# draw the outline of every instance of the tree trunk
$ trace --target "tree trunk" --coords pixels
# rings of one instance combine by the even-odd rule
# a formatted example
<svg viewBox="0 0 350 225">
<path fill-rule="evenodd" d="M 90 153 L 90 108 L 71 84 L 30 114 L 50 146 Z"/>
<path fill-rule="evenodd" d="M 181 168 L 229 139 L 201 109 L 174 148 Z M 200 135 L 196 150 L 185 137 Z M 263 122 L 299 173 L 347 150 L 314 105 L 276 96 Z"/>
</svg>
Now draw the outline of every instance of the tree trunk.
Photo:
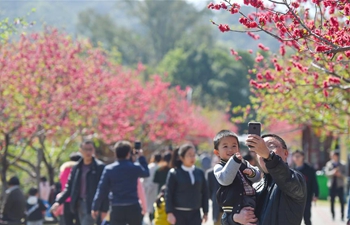
<svg viewBox="0 0 350 225">
<path fill-rule="evenodd" d="M 4 134 L 5 144 L 3 152 L 1 159 L 1 177 L 2 187 L 0 199 L 2 199 L 4 195 L 7 188 L 7 177 L 8 163 L 7 156 L 10 143 L 10 135 L 8 134 Z"/>
<path fill-rule="evenodd" d="M 322 169 L 325 165 L 326 163 L 329 159 L 329 154 L 333 139 L 333 135 L 331 134 L 323 138 L 316 134 L 314 129 L 309 125 L 305 125 L 302 132 L 302 142 L 303 150 L 305 153 L 305 160 L 313 165 L 317 169 Z"/>
<path fill-rule="evenodd" d="M 54 168 L 50 165 L 48 165 L 47 168 L 48 175 L 49 177 L 49 181 L 50 185 L 56 184 L 55 183 L 55 172 Z"/>
<path fill-rule="evenodd" d="M 38 148 L 37 155 L 37 159 L 36 172 L 37 184 L 38 188 L 40 187 L 39 185 L 40 183 L 41 173 L 40 169 L 41 171 L 41 165 L 43 154 L 43 150 L 42 148 Z"/>
</svg>

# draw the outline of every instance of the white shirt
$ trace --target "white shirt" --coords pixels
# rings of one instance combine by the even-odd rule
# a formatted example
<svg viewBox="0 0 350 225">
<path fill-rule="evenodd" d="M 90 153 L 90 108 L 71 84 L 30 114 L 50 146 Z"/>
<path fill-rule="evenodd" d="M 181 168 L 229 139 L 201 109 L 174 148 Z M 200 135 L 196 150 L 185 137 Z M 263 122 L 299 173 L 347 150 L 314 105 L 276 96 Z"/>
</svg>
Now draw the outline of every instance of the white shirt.
<svg viewBox="0 0 350 225">
<path fill-rule="evenodd" d="M 195 170 L 195 166 L 194 165 L 190 167 L 187 167 L 183 165 L 181 165 L 181 168 L 185 171 L 189 173 L 192 185 L 195 183 L 195 178 L 193 172 Z"/>
</svg>

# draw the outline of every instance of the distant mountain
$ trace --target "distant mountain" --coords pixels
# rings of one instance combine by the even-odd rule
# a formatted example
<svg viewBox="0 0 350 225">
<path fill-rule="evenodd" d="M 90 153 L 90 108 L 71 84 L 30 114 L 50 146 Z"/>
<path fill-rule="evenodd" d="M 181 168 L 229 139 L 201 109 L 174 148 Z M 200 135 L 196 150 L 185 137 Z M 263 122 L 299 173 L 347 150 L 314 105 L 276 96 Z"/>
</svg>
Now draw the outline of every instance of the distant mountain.
<svg viewBox="0 0 350 225">
<path fill-rule="evenodd" d="M 142 27 L 134 20 L 132 16 L 126 13 L 126 8 L 127 6 L 124 1 L 96 1 L 76 0 L 72 1 L 68 0 L 58 0 L 52 1 L 48 0 L 22 1 L 0 0 L 0 19 L 8 17 L 11 19 L 17 17 L 25 17 L 28 22 L 35 21 L 35 25 L 27 29 L 27 32 L 42 30 L 43 24 L 65 30 L 66 32 L 75 36 L 77 33 L 76 25 L 77 27 L 78 17 L 79 13 L 86 10 L 91 9 L 101 14 L 108 14 L 115 20 L 117 24 L 133 27 L 138 30 L 142 30 Z M 213 24 L 212 29 L 207 31 L 212 33 L 216 40 L 221 44 L 233 49 L 248 49 L 257 50 L 257 43 L 262 43 L 274 51 L 277 51 L 278 47 L 278 42 L 273 38 L 265 34 L 260 34 L 260 40 L 256 41 L 251 38 L 245 33 L 235 33 L 231 32 L 227 33 L 221 33 Z M 218 11 L 213 14 L 213 20 L 219 23 L 226 23 L 230 25 L 237 26 L 239 25 L 237 15 L 232 15 L 228 12 Z M 254 9 L 245 6 L 244 10 L 246 13 Z M 35 7 L 36 11 L 31 13 L 31 12 Z M 209 19 L 207 22 L 210 23 Z"/>
</svg>

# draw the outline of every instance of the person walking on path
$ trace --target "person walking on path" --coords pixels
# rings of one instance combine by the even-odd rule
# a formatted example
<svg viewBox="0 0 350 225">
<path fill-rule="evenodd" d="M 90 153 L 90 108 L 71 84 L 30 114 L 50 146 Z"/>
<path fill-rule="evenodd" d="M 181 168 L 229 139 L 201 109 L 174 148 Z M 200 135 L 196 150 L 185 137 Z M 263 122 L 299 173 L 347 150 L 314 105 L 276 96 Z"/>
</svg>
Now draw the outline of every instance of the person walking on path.
<svg viewBox="0 0 350 225">
<path fill-rule="evenodd" d="M 208 206 L 208 194 L 207 185 L 204 173 L 201 169 L 195 167 L 196 154 L 194 146 L 189 144 L 185 144 L 173 152 L 172 162 L 171 164 L 173 168 L 169 171 L 166 183 L 166 190 L 165 195 L 167 219 L 170 224 L 177 225 L 199 225 L 203 222 L 207 222 Z M 201 207 L 203 211 L 203 217 L 201 217 Z"/>
<path fill-rule="evenodd" d="M 147 212 L 149 215 L 149 219 L 152 223 L 152 221 L 154 217 L 154 210 L 153 205 L 155 201 L 157 198 L 159 188 L 157 183 L 154 182 L 154 177 L 156 172 L 158 168 L 158 164 L 161 160 L 161 154 L 158 152 L 151 156 L 151 161 L 148 165 L 150 176 L 142 179 L 142 183 L 145 193 L 147 205 Z"/>
<path fill-rule="evenodd" d="M 105 168 L 97 189 L 92 205 L 91 215 L 95 217 L 101 207 L 103 199 L 107 197 L 111 191 L 112 195 L 111 200 L 110 225 L 141 225 L 143 216 L 142 215 L 137 188 L 137 184 L 140 177 L 148 177 L 149 173 L 148 166 L 145 158 L 142 153 L 142 149 L 135 152 L 136 158 L 135 162 L 130 160 L 132 148 L 130 142 L 126 141 L 118 141 L 114 147 L 117 160 Z"/>
<path fill-rule="evenodd" d="M 60 168 L 60 173 L 59 178 L 61 183 L 61 187 L 65 187 L 72 169 L 77 163 L 81 158 L 81 154 L 77 152 L 78 153 L 72 153 L 70 156 L 70 161 L 68 161 L 62 164 Z M 55 211 L 54 213 L 56 217 L 58 216 L 62 216 L 64 221 L 64 225 L 80 225 L 79 219 L 78 215 L 74 213 L 70 210 L 71 198 L 69 197 L 64 203 L 61 208 L 64 209 L 58 214 L 57 214 L 59 210 Z M 62 191 L 57 197 L 59 198 L 62 194 Z"/>
<path fill-rule="evenodd" d="M 171 158 L 171 153 L 168 152 L 163 155 L 162 154 L 162 158 L 158 165 L 158 168 L 155 173 L 154 176 L 153 182 L 157 184 L 158 184 L 158 188 L 157 193 L 160 193 L 160 190 L 163 185 L 165 185 L 168 173 L 170 169 L 170 165 L 169 165 Z"/>
<path fill-rule="evenodd" d="M 71 198 L 70 209 L 72 213 L 77 213 L 79 217 L 80 223 L 83 225 L 94 225 L 95 221 L 91 214 L 91 207 L 93 199 L 97 189 L 98 184 L 105 166 L 102 162 L 98 160 L 94 157 L 95 151 L 95 147 L 94 142 L 90 141 L 84 141 L 80 147 L 80 152 L 82 156 L 82 159 L 78 161 L 77 165 L 73 167 L 64 190 L 62 194 L 56 201 L 51 208 L 52 211 L 56 210 L 60 204 L 63 204 L 70 196 Z M 100 208 L 97 210 L 101 212 L 101 219 L 103 220 L 109 208 L 109 204 L 108 195 L 105 198 L 101 200 Z"/>
<path fill-rule="evenodd" d="M 0 212 L 0 224 L 16 225 L 20 225 L 22 223 L 21 220 L 25 217 L 26 203 L 26 199 L 24 195 L 19 186 L 20 184 L 18 177 L 14 176 L 9 179 L 8 184 L 8 188 L 5 192 L 5 195 L 1 205 Z"/>
<path fill-rule="evenodd" d="M 311 225 L 311 211 L 312 201 L 316 202 L 318 198 L 319 194 L 319 189 L 316 177 L 316 172 L 311 166 L 306 163 L 305 164 L 305 159 L 304 152 L 298 150 L 292 153 L 292 155 L 293 161 L 296 167 L 295 169 L 299 171 L 299 172 L 303 174 L 306 181 L 307 191 L 307 197 L 304 214 L 304 221 L 305 225 Z"/>
<path fill-rule="evenodd" d="M 344 219 L 344 202 L 345 204 L 344 195 L 344 181 L 346 174 L 346 169 L 345 165 L 340 162 L 339 156 L 340 156 L 338 152 L 331 152 L 330 157 L 331 155 L 331 160 L 326 163 L 325 169 L 325 173 L 328 178 L 328 182 L 327 185 L 329 189 L 330 198 L 331 204 L 331 210 L 333 221 L 335 218 L 335 212 L 334 207 L 335 197 L 338 196 L 340 202 L 341 208 L 341 216 L 342 222 Z"/>
<path fill-rule="evenodd" d="M 36 188 L 31 188 L 29 191 L 29 196 L 27 200 L 26 217 L 27 225 L 43 225 L 45 212 L 47 208 L 44 204 L 43 200 L 39 199 L 38 189 Z"/>
</svg>

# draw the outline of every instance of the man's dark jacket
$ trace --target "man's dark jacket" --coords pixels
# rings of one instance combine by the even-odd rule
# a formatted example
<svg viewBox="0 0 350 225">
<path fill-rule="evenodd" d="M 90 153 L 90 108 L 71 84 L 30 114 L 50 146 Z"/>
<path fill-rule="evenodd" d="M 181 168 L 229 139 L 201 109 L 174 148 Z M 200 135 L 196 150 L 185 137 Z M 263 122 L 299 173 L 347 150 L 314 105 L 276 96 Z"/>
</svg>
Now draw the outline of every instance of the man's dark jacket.
<svg viewBox="0 0 350 225">
<path fill-rule="evenodd" d="M 268 172 L 260 182 L 253 184 L 257 192 L 257 205 L 255 211 L 255 213 L 258 219 L 258 225 L 300 225 L 304 214 L 304 210 L 307 196 L 306 185 L 303 175 L 289 167 L 281 158 L 281 157 L 272 153 L 272 160 L 264 160 Z M 237 225 L 239 224 L 232 221 L 232 213 L 229 218 L 232 225 Z"/>
<path fill-rule="evenodd" d="M 21 219 L 25 218 L 26 204 L 26 199 L 23 193 L 19 187 L 18 186 L 14 186 L 9 188 L 8 188 L 5 193 L 4 199 L 2 205 L 0 214 L 2 214 L 2 218 L 0 218 L 1 219 L 9 224 L 21 224 Z"/>
<path fill-rule="evenodd" d="M 259 220 L 259 225 L 300 225 L 302 220 L 307 196 L 306 185 L 303 175 L 296 171 L 289 168 L 287 164 L 277 155 L 273 154 L 272 160 L 265 160 L 266 167 L 269 173 L 270 174 L 265 174 L 264 178 L 258 184 L 254 185 L 257 191 L 257 206 L 255 212 Z"/>
<path fill-rule="evenodd" d="M 64 190 L 62 196 L 56 200 L 60 204 L 64 203 L 67 198 L 71 197 L 70 209 L 72 213 L 76 213 L 77 207 L 78 202 L 80 198 L 80 187 L 83 159 L 82 159 L 73 167 Z M 94 196 L 103 171 L 105 166 L 102 162 L 94 158 L 93 159 L 92 164 L 86 176 L 86 195 L 87 213 L 91 214 L 91 208 Z M 107 212 L 109 208 L 109 201 L 108 196 L 102 201 L 101 208 L 97 211 Z"/>
<path fill-rule="evenodd" d="M 307 202 L 311 202 L 314 196 L 317 197 L 319 196 L 319 189 L 316 177 L 316 172 L 311 166 L 306 163 L 304 163 L 303 166 L 299 167 L 296 168 L 296 170 L 300 172 L 304 177 L 306 182 L 307 188 Z"/>
</svg>

